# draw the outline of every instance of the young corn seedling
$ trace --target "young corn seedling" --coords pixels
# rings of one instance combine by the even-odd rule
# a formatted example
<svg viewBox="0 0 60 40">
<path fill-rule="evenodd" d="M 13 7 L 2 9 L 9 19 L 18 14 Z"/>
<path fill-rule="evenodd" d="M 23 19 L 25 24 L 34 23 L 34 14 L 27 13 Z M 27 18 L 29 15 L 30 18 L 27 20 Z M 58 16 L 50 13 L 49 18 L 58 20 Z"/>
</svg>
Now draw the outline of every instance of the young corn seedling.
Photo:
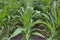
<svg viewBox="0 0 60 40">
<path fill-rule="evenodd" d="M 23 26 L 22 27 L 18 27 L 9 38 L 10 39 L 21 33 L 24 33 L 25 37 L 24 36 L 25 40 L 30 40 L 30 34 L 36 35 L 41 37 L 45 38 L 41 33 L 35 32 L 32 33 L 32 30 L 35 30 L 33 29 L 38 30 L 36 28 L 32 29 L 35 24 L 41 23 L 47 25 L 47 27 L 51 30 L 49 31 L 53 32 L 53 29 L 51 25 L 50 24 L 40 20 L 41 19 L 39 19 L 35 21 L 34 22 L 32 18 L 33 14 L 32 16 L 33 13 L 31 12 L 35 10 L 31 9 L 34 8 L 32 6 L 32 2 L 34 1 L 31 0 L 26 0 L 26 8 L 25 10 L 22 6 L 22 12 L 20 12 L 21 14 L 20 18 L 21 16 L 21 20 L 23 24 Z"/>
</svg>

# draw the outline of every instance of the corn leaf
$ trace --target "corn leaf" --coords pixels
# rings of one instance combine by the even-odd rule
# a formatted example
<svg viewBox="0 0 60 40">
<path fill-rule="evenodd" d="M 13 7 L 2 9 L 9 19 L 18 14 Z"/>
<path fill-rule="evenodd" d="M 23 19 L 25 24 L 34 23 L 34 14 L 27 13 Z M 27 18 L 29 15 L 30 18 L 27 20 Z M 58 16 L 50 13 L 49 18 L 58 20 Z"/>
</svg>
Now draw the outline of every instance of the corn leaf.
<svg viewBox="0 0 60 40">
<path fill-rule="evenodd" d="M 41 33 L 35 32 L 31 34 L 35 35 L 45 38 Z"/>
<path fill-rule="evenodd" d="M 23 33 L 21 32 L 25 29 L 18 27 L 14 32 L 9 38 L 9 39 L 18 35 L 18 34 Z"/>
</svg>

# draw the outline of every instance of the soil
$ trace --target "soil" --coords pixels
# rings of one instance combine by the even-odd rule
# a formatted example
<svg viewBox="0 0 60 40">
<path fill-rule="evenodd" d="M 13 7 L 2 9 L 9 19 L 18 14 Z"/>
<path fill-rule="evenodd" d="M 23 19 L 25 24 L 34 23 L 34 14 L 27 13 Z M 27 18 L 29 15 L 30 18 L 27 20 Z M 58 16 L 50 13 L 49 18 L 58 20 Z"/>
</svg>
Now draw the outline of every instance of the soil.
<svg viewBox="0 0 60 40">
<path fill-rule="evenodd" d="M 46 39 L 38 36 L 32 35 L 31 38 L 31 40 L 46 40 Z"/>
<path fill-rule="evenodd" d="M 41 37 L 35 36 L 31 36 L 31 40 L 46 40 L 46 39 Z M 20 35 L 17 36 L 11 39 L 12 40 L 21 40 L 22 38 L 22 36 Z"/>
<path fill-rule="evenodd" d="M 46 39 L 36 36 L 31 36 L 31 40 L 44 40 Z M 21 40 L 22 38 L 22 36 L 20 35 L 17 36 L 11 39 L 12 40 Z"/>
<path fill-rule="evenodd" d="M 10 40 L 21 40 L 23 36 L 23 35 L 20 34 L 15 37 Z"/>
</svg>

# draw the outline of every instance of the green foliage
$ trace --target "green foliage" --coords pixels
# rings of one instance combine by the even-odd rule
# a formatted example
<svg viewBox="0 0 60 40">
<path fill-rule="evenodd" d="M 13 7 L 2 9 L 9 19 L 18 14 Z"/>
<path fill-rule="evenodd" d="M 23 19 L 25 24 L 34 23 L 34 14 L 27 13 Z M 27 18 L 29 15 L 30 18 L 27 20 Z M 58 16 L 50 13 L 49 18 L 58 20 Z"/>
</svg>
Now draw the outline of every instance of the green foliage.
<svg viewBox="0 0 60 40">
<path fill-rule="evenodd" d="M 33 28 L 36 24 L 40 24 L 41 25 L 42 24 L 46 26 L 44 27 L 48 29 L 44 29 L 47 30 L 47 34 L 48 32 L 51 33 L 47 39 L 45 40 L 60 40 L 59 38 L 60 36 L 60 0 L 55 1 L 53 0 L 0 0 L 0 39 L 3 40 L 12 40 L 10 39 L 18 35 L 19 34 L 23 34 L 24 35 L 24 39 L 26 40 L 30 40 L 31 38 L 30 39 L 31 34 L 34 35 L 39 36 L 45 38 L 45 36 L 38 32 L 32 32 L 35 30 L 44 31 L 42 30 L 37 27 L 38 28 Z M 35 22 L 33 18 L 37 18 L 39 18 L 35 20 Z M 9 32 L 14 31 L 11 33 Z"/>
</svg>

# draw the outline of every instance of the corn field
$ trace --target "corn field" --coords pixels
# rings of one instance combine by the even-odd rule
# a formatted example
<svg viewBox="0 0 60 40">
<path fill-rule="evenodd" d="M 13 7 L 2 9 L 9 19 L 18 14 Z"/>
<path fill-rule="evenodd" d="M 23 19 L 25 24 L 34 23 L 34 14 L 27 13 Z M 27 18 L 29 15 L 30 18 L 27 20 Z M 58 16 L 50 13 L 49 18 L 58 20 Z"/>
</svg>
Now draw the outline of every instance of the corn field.
<svg viewBox="0 0 60 40">
<path fill-rule="evenodd" d="M 0 40 L 60 40 L 60 0 L 0 0 Z"/>
</svg>

